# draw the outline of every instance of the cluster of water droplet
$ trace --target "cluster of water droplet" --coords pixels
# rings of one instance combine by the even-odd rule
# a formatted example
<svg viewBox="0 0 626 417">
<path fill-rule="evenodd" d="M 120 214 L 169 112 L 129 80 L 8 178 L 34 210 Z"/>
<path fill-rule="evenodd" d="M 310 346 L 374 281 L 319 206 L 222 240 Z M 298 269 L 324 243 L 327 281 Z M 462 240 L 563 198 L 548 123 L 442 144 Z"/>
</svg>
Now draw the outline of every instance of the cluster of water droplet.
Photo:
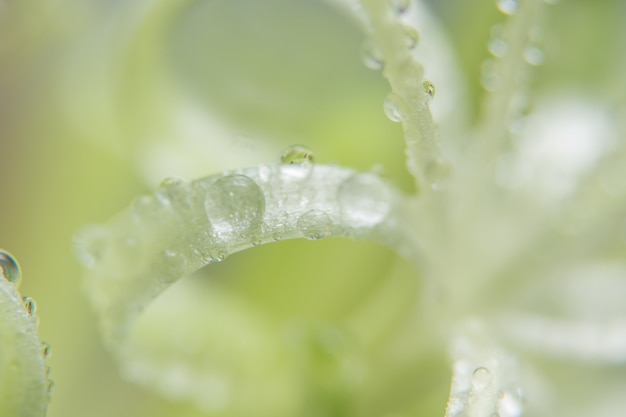
<svg viewBox="0 0 626 417">
<path fill-rule="evenodd" d="M 21 269 L 16 259 L 9 253 L 0 249 L 0 275 L 17 289 L 18 289 L 21 283 Z M 22 303 L 25 311 L 32 321 L 35 328 L 38 328 L 39 320 L 37 314 L 37 305 L 34 299 L 28 296 L 22 296 Z M 49 401 L 54 385 L 54 381 L 50 378 L 51 368 L 46 365 L 47 391 L 48 399 Z M 48 360 L 51 354 L 51 347 L 46 341 L 41 341 L 41 353 L 44 361 Z"/>
<path fill-rule="evenodd" d="M 482 73 L 481 82 L 484 88 L 489 91 L 494 91 L 498 89 L 502 83 L 501 76 L 498 72 L 497 67 L 496 60 L 505 57 L 509 52 L 510 46 L 505 38 L 504 25 L 497 24 L 491 29 L 490 38 L 487 45 L 488 52 L 494 57 L 485 62 L 482 67 Z M 542 46 L 543 36 L 539 26 L 535 26 L 528 32 L 526 43 L 522 53 L 522 57 L 526 63 L 532 66 L 538 66 L 543 64 L 544 60 L 544 54 Z M 498 9 L 504 14 L 508 16 L 514 15 L 518 10 L 521 4 L 521 0 L 497 0 L 496 3 Z M 554 4 L 559 0 L 543 0 L 548 4 Z"/>
</svg>

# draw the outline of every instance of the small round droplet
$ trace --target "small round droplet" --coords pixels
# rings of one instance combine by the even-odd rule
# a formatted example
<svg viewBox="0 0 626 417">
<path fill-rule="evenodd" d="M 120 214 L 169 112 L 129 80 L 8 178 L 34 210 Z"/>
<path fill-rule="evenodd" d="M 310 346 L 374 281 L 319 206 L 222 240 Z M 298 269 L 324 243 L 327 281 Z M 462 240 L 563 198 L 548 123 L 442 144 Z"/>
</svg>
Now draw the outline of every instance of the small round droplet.
<svg viewBox="0 0 626 417">
<path fill-rule="evenodd" d="M 398 106 L 399 98 L 393 91 L 385 98 L 383 105 L 384 112 L 388 119 L 394 122 L 400 122 L 403 120 L 403 116 Z"/>
<path fill-rule="evenodd" d="M 428 102 L 434 98 L 436 91 L 435 86 L 431 81 L 425 80 L 424 82 L 423 80 L 423 85 L 424 91 L 428 98 Z"/>
<path fill-rule="evenodd" d="M 276 233 L 272 234 L 272 240 L 276 242 L 280 241 L 282 237 L 283 236 L 279 233 Z"/>
<path fill-rule="evenodd" d="M 256 235 L 255 235 L 251 237 L 251 244 L 254 246 L 259 246 L 261 243 L 261 237 Z"/>
<path fill-rule="evenodd" d="M 51 347 L 47 342 L 43 341 L 41 347 L 42 355 L 45 361 L 46 360 L 51 356 Z"/>
<path fill-rule="evenodd" d="M 297 229 L 302 233 L 305 238 L 312 240 L 318 240 L 330 235 L 332 226 L 332 220 L 323 210 L 313 209 L 301 215 L 297 222 Z"/>
<path fill-rule="evenodd" d="M 491 384 L 493 377 L 491 373 L 487 368 L 483 367 L 479 367 L 474 370 L 472 377 L 472 384 L 474 391 L 481 392 Z"/>
<path fill-rule="evenodd" d="M 515 14 L 518 8 L 519 4 L 519 0 L 497 0 L 496 3 L 498 9 L 503 13 L 507 15 L 511 15 Z"/>
<path fill-rule="evenodd" d="M 389 193 L 385 185 L 377 176 L 369 174 L 354 174 L 344 181 L 340 186 L 338 190 L 338 199 L 341 205 L 342 211 L 342 215 L 345 221 L 355 227 L 373 227 L 382 221 L 388 214 L 390 210 Z"/>
<path fill-rule="evenodd" d="M 167 206 L 170 205 L 175 201 L 182 198 L 184 194 L 184 181 L 177 178 L 167 178 L 162 181 L 157 190 L 156 196 L 160 203 Z"/>
<path fill-rule="evenodd" d="M 542 64 L 544 60 L 544 54 L 541 48 L 534 46 L 528 46 L 523 53 L 524 58 L 527 63 L 534 66 L 538 66 Z"/>
<path fill-rule="evenodd" d="M 417 30 L 413 27 L 411 26 L 406 26 L 404 29 L 405 35 L 405 39 L 406 45 L 409 50 L 413 50 L 417 45 L 419 41 L 419 34 Z"/>
<path fill-rule="evenodd" d="M 54 389 L 55 385 L 54 381 L 51 379 L 49 379 L 47 383 L 46 391 L 48 396 L 50 396 L 52 393 Z"/>
<path fill-rule="evenodd" d="M 382 70 L 384 63 L 384 58 L 382 52 L 379 47 L 375 44 L 373 40 L 367 39 L 363 44 L 361 51 L 361 57 L 362 61 L 366 68 L 373 70 L 378 71 Z"/>
<path fill-rule="evenodd" d="M 219 251 L 211 252 L 210 255 L 211 261 L 217 263 L 224 261 L 227 257 L 228 256 L 226 252 L 221 250 L 217 250 Z"/>
<path fill-rule="evenodd" d="M 304 146 L 300 145 L 292 145 L 284 150 L 280 158 L 280 164 L 299 165 L 303 165 L 310 164 L 314 163 L 314 155 L 312 151 Z"/>
<path fill-rule="evenodd" d="M 301 145 L 293 145 L 284 150 L 280 157 L 281 167 L 280 172 L 283 174 L 285 179 L 299 181 L 309 177 L 313 170 L 314 156 L 312 151 Z"/>
<path fill-rule="evenodd" d="M 424 172 L 425 179 L 433 190 L 439 190 L 443 189 L 446 183 L 450 178 L 452 169 L 449 163 L 445 160 L 441 158 L 434 158 L 427 163 Z"/>
<path fill-rule="evenodd" d="M 395 14 L 399 16 L 405 14 L 408 10 L 410 6 L 411 2 L 411 0 L 390 0 L 389 5 L 391 9 Z"/>
<path fill-rule="evenodd" d="M 498 410 L 501 417 L 520 417 L 523 413 L 523 407 L 521 399 L 519 396 L 509 391 L 504 391 L 500 397 L 498 405 Z"/>
<path fill-rule="evenodd" d="M 36 302 L 30 297 L 26 296 L 25 296 L 23 297 L 22 298 L 23 304 L 27 312 L 30 316 L 34 316 L 36 314 L 37 308 Z"/>
<path fill-rule="evenodd" d="M 231 238 L 235 235 L 245 234 L 251 228 L 259 224 L 262 220 L 265 209 L 265 200 L 263 192 L 256 182 L 245 175 L 235 174 L 222 177 L 213 182 L 207 191 L 205 202 L 205 211 L 214 231 L 222 238 Z"/>
<path fill-rule="evenodd" d="M 503 39 L 499 37 L 495 37 L 490 40 L 488 44 L 488 49 L 491 54 L 496 57 L 501 57 L 505 56 L 508 50 L 508 46 L 507 42 Z"/>
<path fill-rule="evenodd" d="M 3 250 L 0 250 L 0 274 L 8 281 L 13 284 L 17 289 L 21 281 L 21 271 L 18 263 L 16 259 L 9 253 Z"/>
</svg>

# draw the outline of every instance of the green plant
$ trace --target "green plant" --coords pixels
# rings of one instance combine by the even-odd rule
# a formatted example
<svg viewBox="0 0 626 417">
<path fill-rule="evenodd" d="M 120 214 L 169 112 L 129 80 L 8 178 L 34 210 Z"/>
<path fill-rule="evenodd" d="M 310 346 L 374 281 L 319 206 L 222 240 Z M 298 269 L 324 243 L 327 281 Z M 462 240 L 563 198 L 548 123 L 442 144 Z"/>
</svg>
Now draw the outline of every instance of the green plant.
<svg viewBox="0 0 626 417">
<path fill-rule="evenodd" d="M 89 228 L 77 239 L 82 261 L 88 269 L 89 293 L 103 324 L 105 339 L 129 377 L 176 398 L 190 399 L 209 413 L 232 415 L 417 415 L 443 406 L 439 382 L 449 353 L 453 376 L 446 416 L 510 416 L 572 413 L 568 405 L 553 399 L 543 383 L 566 377 L 556 356 L 614 364 L 624 360 L 619 314 L 595 315 L 599 308 L 579 294 L 598 282 L 602 291 L 623 290 L 624 243 L 615 226 L 624 218 L 624 142 L 607 140 L 584 151 L 587 156 L 573 166 L 533 153 L 533 137 L 514 133 L 525 109 L 523 93 L 528 90 L 529 63 L 538 64 L 541 58 L 532 27 L 542 17 L 543 1 L 499 1 L 499 8 L 512 15 L 490 45 L 497 59 L 485 67 L 485 86 L 493 91 L 487 98 L 483 117 L 474 130 L 462 125 L 460 137 L 444 137 L 441 144 L 428 105 L 436 99 L 435 86 L 425 79 L 412 51 L 418 36 L 408 17 L 416 6 L 401 0 L 386 2 L 371 0 L 355 13 L 369 33 L 364 49 L 367 66 L 382 70 L 392 89 L 383 106 L 390 120 L 402 123 L 406 144 L 407 166 L 415 181 L 416 194 L 402 193 L 376 174 L 313 162 L 310 150 L 300 147 L 286 149 L 279 163 L 229 171 L 190 182 L 173 179 L 164 181 L 154 196 L 138 198 L 130 208 L 106 224 Z M 421 336 L 418 344 L 386 333 L 397 322 L 397 316 L 412 316 L 414 310 L 392 312 L 398 293 L 383 294 L 355 316 L 338 324 L 321 321 L 291 323 L 286 327 L 256 313 L 260 310 L 213 287 L 209 293 L 188 278 L 169 288 L 175 281 L 209 264 L 220 263 L 233 253 L 266 243 L 301 237 L 315 240 L 333 236 L 367 240 L 390 247 L 416 266 L 415 279 L 424 281 L 418 303 L 407 327 Z M 400 368 L 414 358 L 426 387 L 402 387 L 409 392 L 420 389 L 417 401 L 408 394 L 397 394 L 399 383 L 387 388 L 384 365 L 365 377 L 376 355 L 397 355 Z M 390 399 L 369 401 L 374 392 Z M 432 394 L 435 407 L 422 399 Z M 573 321 L 579 315 L 593 323 Z M 596 343 L 582 343 L 590 334 Z M 389 346 L 377 351 L 381 339 Z M 558 296 L 568 308 L 559 309 Z"/>
</svg>

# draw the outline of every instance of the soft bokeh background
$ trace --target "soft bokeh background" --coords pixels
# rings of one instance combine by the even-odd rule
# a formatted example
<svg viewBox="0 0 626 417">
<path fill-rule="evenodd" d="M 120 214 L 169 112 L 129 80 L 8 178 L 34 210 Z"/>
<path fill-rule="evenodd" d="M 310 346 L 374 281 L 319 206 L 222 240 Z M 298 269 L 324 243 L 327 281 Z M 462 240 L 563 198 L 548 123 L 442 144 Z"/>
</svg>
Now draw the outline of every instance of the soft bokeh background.
<svg viewBox="0 0 626 417">
<path fill-rule="evenodd" d="M 83 225 L 105 221 L 139 194 L 151 192 L 163 176 L 198 177 L 231 168 L 276 161 L 283 147 L 300 142 L 315 150 L 317 161 L 378 171 L 404 191 L 413 189 L 405 168 L 400 128 L 383 117 L 382 102 L 389 89 L 379 74 L 366 69 L 359 58 L 362 33 L 349 18 L 320 1 L 206 1 L 0 0 L 0 246 L 14 253 L 23 267 L 22 293 L 37 299 L 41 337 L 52 345 L 52 377 L 57 382 L 48 416 L 202 416 L 191 404 L 172 402 L 123 380 L 99 338 L 97 322 L 83 294 L 80 268 L 73 254 L 72 238 Z M 450 379 L 444 355 L 420 352 L 420 334 L 413 325 L 414 306 L 419 294 L 419 277 L 392 253 L 370 244 L 332 239 L 317 242 L 298 241 L 269 245 L 233 256 L 213 272 L 213 283 L 281 323 L 305 323 L 315 329 L 360 328 L 369 339 L 363 350 L 371 363 L 369 382 L 359 395 L 357 410 L 368 410 L 368 415 L 391 415 L 395 408 L 442 414 Z M 593 101 L 615 102 L 624 99 L 624 84 L 617 83 L 626 67 L 626 4 L 621 0 L 564 0 L 550 9 L 544 48 L 546 58 L 533 83 L 534 97 L 567 90 Z M 449 36 L 467 85 L 468 113 L 472 119 L 480 114 L 480 65 L 488 56 L 485 46 L 492 26 L 503 19 L 491 1 L 470 2 L 450 0 L 430 2 Z M 327 402 L 333 391 L 323 376 L 303 377 L 303 387 L 311 384 L 311 404 Z M 351 415 L 324 409 L 310 405 L 309 415 Z"/>
</svg>

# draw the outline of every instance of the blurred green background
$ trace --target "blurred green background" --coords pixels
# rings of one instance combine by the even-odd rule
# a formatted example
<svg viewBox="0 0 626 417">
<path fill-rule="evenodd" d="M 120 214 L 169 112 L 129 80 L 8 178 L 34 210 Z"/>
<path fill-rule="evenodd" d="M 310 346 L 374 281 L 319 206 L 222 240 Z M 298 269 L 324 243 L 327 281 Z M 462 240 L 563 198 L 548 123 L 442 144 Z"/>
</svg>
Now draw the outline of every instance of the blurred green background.
<svg viewBox="0 0 626 417">
<path fill-rule="evenodd" d="M 138 195 L 151 192 L 163 176 L 179 176 L 190 179 L 227 169 L 276 161 L 283 147 L 299 142 L 314 150 L 317 161 L 376 171 L 405 191 L 412 191 L 412 182 L 405 170 L 401 129 L 383 116 L 382 102 L 389 89 L 379 73 L 367 70 L 360 61 L 361 32 L 348 17 L 321 1 L 271 0 L 198 1 L 0 0 L 0 247 L 12 251 L 23 267 L 22 293 L 38 301 L 41 337 L 52 345 L 52 378 L 57 382 L 49 410 L 50 417 L 101 416 L 205 416 L 191 404 L 169 400 L 124 380 L 99 338 L 97 321 L 83 295 L 81 271 L 73 253 L 72 237 L 86 224 L 106 221 Z M 391 416 L 443 414 L 449 382 L 445 352 L 437 352 L 424 336 L 432 333 L 417 317 L 420 277 L 392 252 L 363 242 L 329 239 L 317 242 L 294 241 L 264 246 L 229 258 L 227 262 L 190 279 L 201 280 L 211 291 L 233 297 L 279 325 L 301 327 L 307 335 L 286 363 L 300 365 L 301 382 L 283 399 L 289 404 L 296 395 L 301 415 L 356 415 Z M 623 91 L 614 87 L 626 66 L 625 3 L 621 0 L 564 0 L 550 9 L 544 47 L 547 61 L 537 72 L 532 90 L 574 89 L 608 101 L 623 99 Z M 485 46 L 492 26 L 503 19 L 491 1 L 472 2 L 448 0 L 431 2 L 458 58 L 460 72 L 467 82 L 468 113 L 471 121 L 480 114 L 480 65 L 488 56 Z M 342 355 L 356 355 L 366 371 L 356 382 L 336 387 Z M 336 331 L 347 341 L 349 353 L 328 351 L 319 340 Z"/>
</svg>

